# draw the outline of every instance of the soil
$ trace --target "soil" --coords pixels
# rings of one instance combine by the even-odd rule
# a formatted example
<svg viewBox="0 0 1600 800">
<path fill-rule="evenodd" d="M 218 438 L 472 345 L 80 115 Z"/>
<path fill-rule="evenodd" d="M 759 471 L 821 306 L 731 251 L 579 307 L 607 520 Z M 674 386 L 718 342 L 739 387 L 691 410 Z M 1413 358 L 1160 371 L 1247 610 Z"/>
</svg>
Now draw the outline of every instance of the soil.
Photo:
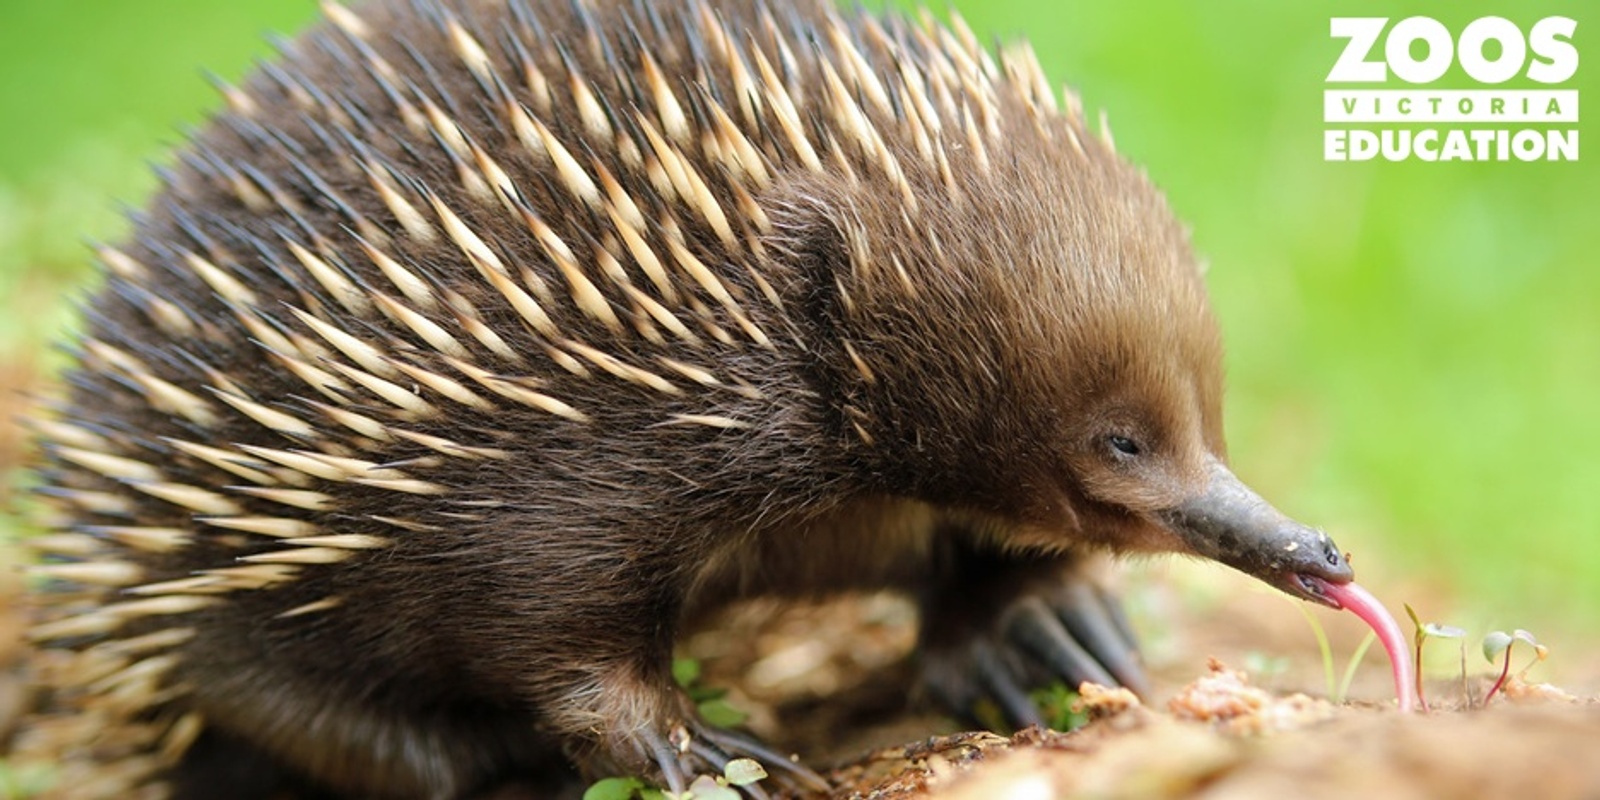
<svg viewBox="0 0 1600 800">
<path fill-rule="evenodd" d="M 1010 734 L 960 731 L 917 696 L 912 658 L 915 612 L 905 600 L 883 595 L 848 598 L 810 606 L 749 605 L 731 610 L 685 643 L 685 654 L 701 661 L 703 685 L 728 687 L 727 702 L 749 714 L 745 725 L 777 747 L 826 768 L 839 798 L 966 800 L 1076 798 L 1433 798 L 1600 798 L 1600 659 L 1586 658 L 1582 647 L 1563 644 L 1556 649 L 1564 688 L 1519 681 L 1485 708 L 1486 675 L 1437 680 L 1428 685 L 1431 713 L 1403 715 L 1394 710 L 1393 689 L 1381 650 L 1373 647 L 1355 678 L 1348 703 L 1331 704 L 1311 629 L 1291 602 L 1206 564 L 1136 565 L 1126 591 L 1156 688 L 1144 702 L 1124 691 L 1085 691 L 1082 704 L 1091 722 L 1069 733 L 1030 729 Z M 14 727 L 25 701 L 23 623 L 16 599 L 22 583 L 16 570 L 0 569 L 0 740 Z M 15 425 L 19 395 L 0 391 L 0 508 L 10 508 L 22 447 Z M 1365 629 L 1348 615 L 1317 612 L 1341 668 Z M 25 387 L 35 382 L 33 365 L 0 358 L 4 386 Z M 0 566 L 19 563 L 15 553 L 0 551 Z M 1228 666 L 1253 668 L 1254 678 Z M 522 797 L 514 790 L 494 797 Z"/>
<path fill-rule="evenodd" d="M 910 650 L 914 611 L 902 601 L 880 595 L 802 608 L 751 607 L 729 613 L 714 632 L 690 640 L 688 651 L 703 658 L 708 682 L 732 686 L 731 702 L 753 710 L 748 726 L 814 764 L 836 764 L 830 775 L 841 798 L 976 800 L 983 798 L 1351 798 L 1600 798 L 1600 698 L 1594 697 L 1595 661 L 1582 659 L 1573 673 L 1588 695 L 1525 679 L 1483 707 L 1489 673 L 1433 680 L 1427 685 L 1430 713 L 1399 714 L 1384 655 L 1373 647 L 1352 688 L 1352 702 L 1329 703 L 1313 634 L 1295 608 L 1247 585 L 1226 580 L 1227 588 L 1214 607 L 1167 620 L 1180 631 L 1186 653 L 1168 643 L 1147 657 L 1158 684 L 1146 703 L 1121 690 L 1084 694 L 1090 723 L 1069 733 L 1029 729 L 1010 735 L 958 731 L 904 689 L 915 684 Z M 1177 591 L 1195 575 L 1143 574 L 1130 590 L 1133 597 Z M 1363 630 L 1331 618 L 1326 623 L 1340 670 Z M 1262 660 L 1263 649 L 1288 663 L 1258 687 L 1242 672 L 1224 666 Z M 1196 574 L 1215 584 L 1215 568 L 1201 566 Z M 1278 638 L 1246 639 L 1250 632 Z"/>
</svg>

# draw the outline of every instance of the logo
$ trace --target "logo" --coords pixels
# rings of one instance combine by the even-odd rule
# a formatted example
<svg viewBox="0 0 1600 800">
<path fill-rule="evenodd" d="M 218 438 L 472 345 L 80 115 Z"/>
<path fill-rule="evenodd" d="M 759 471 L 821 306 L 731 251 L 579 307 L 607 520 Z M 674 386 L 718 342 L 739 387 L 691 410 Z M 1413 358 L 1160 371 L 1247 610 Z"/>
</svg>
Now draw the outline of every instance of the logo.
<svg viewBox="0 0 1600 800">
<path fill-rule="evenodd" d="M 1580 58 L 1572 39 L 1578 23 L 1570 17 L 1552 16 L 1535 21 L 1526 31 L 1516 23 L 1503 17 L 1480 17 L 1455 32 L 1434 18 L 1416 15 L 1391 24 L 1390 18 L 1340 17 L 1330 19 L 1330 36 L 1345 43 L 1326 79 L 1324 94 L 1324 158 L 1328 161 L 1576 161 L 1579 153 L 1578 90 L 1560 88 L 1575 78 Z M 1357 88 L 1375 84 L 1405 88 Z"/>
</svg>

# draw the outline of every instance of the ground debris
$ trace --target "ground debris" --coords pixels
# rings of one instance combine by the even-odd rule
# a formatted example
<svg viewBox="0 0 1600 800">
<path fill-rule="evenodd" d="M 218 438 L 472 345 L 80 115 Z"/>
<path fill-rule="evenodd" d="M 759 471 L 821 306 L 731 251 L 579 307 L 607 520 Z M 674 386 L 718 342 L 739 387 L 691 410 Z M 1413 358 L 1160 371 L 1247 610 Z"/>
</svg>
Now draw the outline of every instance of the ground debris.
<svg viewBox="0 0 1600 800">
<path fill-rule="evenodd" d="M 1587 701 L 1549 683 L 1530 683 L 1518 676 L 1510 676 L 1501 692 L 1512 703 L 1524 705 L 1535 705 L 1552 703 L 1574 705 L 1595 701 Z"/>
<path fill-rule="evenodd" d="M 1536 797 L 1546 800 L 1592 800 L 1600 795 L 1600 763 L 1589 756 L 1600 737 L 1600 702 L 1575 704 L 1506 705 L 1484 710 L 1408 715 L 1349 706 L 1318 708 L 1318 723 L 1290 728 L 1265 723 L 1241 736 L 1234 725 L 1245 717 L 1203 722 L 1138 706 L 1068 734 L 1031 728 L 1008 738 L 986 733 L 956 734 L 898 748 L 883 748 L 832 773 L 837 798 L 864 800 L 1265 800 L 1287 797 L 1336 800 L 1365 795 L 1393 799 Z M 1262 709 L 1280 708 L 1288 698 L 1272 698 Z"/>
<path fill-rule="evenodd" d="M 1210 674 L 1200 677 L 1180 691 L 1168 702 L 1168 709 L 1177 719 L 1215 723 L 1223 731 L 1234 734 L 1259 734 L 1264 732 L 1290 730 L 1331 718 L 1334 713 L 1334 706 L 1326 700 L 1316 699 L 1300 693 L 1278 696 L 1249 685 L 1247 673 L 1229 668 L 1213 657 L 1208 664 Z"/>
<path fill-rule="evenodd" d="M 938 736 L 916 743 L 876 749 L 859 759 L 832 772 L 828 777 L 835 787 L 861 787 L 866 791 L 842 791 L 835 796 L 854 798 L 884 798 L 923 797 L 958 771 L 999 751 L 1009 750 L 1013 745 L 1012 739 L 988 732 L 965 732 L 947 736 Z"/>
<path fill-rule="evenodd" d="M 1131 690 L 1121 687 L 1107 687 L 1091 682 L 1083 682 L 1078 689 L 1079 698 L 1074 705 L 1074 710 L 1082 711 L 1092 720 L 1102 720 L 1121 714 L 1129 710 L 1142 707 L 1139 697 Z"/>
</svg>

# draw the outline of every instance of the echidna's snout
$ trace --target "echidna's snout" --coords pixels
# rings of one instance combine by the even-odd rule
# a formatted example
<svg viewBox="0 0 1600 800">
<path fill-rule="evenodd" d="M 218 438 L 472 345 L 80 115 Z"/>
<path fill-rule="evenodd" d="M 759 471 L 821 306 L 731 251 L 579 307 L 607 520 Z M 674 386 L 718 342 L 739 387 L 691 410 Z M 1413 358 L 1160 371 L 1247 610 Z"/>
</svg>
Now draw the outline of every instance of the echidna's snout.
<svg viewBox="0 0 1600 800">
<path fill-rule="evenodd" d="M 1293 596 L 1338 608 L 1339 604 L 1323 593 L 1323 582 L 1341 584 L 1353 581 L 1353 569 L 1328 535 L 1288 518 L 1243 484 L 1226 466 L 1216 459 L 1209 460 L 1207 485 L 1200 493 L 1157 515 L 1197 554 L 1226 564 L 1272 585 Z"/>
</svg>

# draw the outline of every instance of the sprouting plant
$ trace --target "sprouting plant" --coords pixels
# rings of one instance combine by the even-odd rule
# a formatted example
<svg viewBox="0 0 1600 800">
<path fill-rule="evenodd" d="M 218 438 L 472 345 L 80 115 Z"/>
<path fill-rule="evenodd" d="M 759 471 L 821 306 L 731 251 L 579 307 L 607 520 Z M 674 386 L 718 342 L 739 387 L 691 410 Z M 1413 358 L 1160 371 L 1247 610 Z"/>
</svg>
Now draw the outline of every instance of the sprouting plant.
<svg viewBox="0 0 1600 800">
<path fill-rule="evenodd" d="M 594 783 L 584 792 L 582 800 L 663 800 L 664 794 L 661 790 L 648 786 L 644 780 L 636 777 L 608 777 Z"/>
<path fill-rule="evenodd" d="M 652 786 L 639 777 L 623 776 L 605 778 L 588 787 L 581 800 L 739 800 L 740 796 L 733 787 L 749 785 L 768 777 L 760 763 L 748 758 L 731 759 L 720 776 L 703 775 L 696 777 L 684 793 L 677 795 Z M 701 666 L 698 660 L 690 658 L 676 658 L 671 665 L 674 681 L 685 690 L 705 723 L 718 727 L 731 727 L 743 723 L 747 715 L 727 702 L 725 689 L 700 684 Z"/>
<path fill-rule="evenodd" d="M 1046 724 L 1050 729 L 1058 731 L 1070 731 L 1085 726 L 1089 721 L 1089 716 L 1079 702 L 1079 694 L 1060 681 L 1056 681 L 1048 686 L 1034 691 L 1030 695 L 1033 704 L 1039 709 Z"/>
<path fill-rule="evenodd" d="M 1324 670 L 1326 685 L 1326 694 L 1332 699 L 1336 688 L 1332 649 L 1330 642 L 1323 627 L 1318 619 L 1303 604 L 1295 604 L 1310 625 L 1318 644 Z"/>
<path fill-rule="evenodd" d="M 590 786 L 583 795 L 583 800 L 743 800 L 736 787 L 749 786 L 769 776 L 760 763 L 748 758 L 737 758 L 729 761 L 720 776 L 704 775 L 696 776 L 684 793 L 676 794 L 650 786 L 639 777 L 613 777 L 600 780 Z"/>
<path fill-rule="evenodd" d="M 1368 649 L 1375 640 L 1376 634 L 1369 631 L 1355 650 L 1346 665 L 1341 679 L 1336 672 L 1331 643 L 1319 619 L 1302 602 L 1294 605 L 1299 609 L 1311 628 L 1318 644 L 1323 666 L 1326 688 L 1326 694 L 1331 702 L 1337 704 L 1343 703 L 1356 670 Z"/>
<path fill-rule="evenodd" d="M 1331 701 L 1336 704 L 1343 703 L 1347 695 L 1357 669 L 1369 648 L 1377 639 L 1376 633 L 1368 630 L 1348 661 L 1336 694 L 1332 695 Z"/>
<path fill-rule="evenodd" d="M 1404 604 L 1405 611 L 1415 626 L 1414 640 L 1416 693 L 1423 712 L 1430 711 L 1423 689 L 1423 649 L 1425 643 L 1429 638 L 1458 640 L 1460 648 L 1463 689 L 1465 693 L 1466 669 L 1465 630 L 1457 627 L 1422 622 L 1410 604 Z M 1470 706 L 1470 695 L 1465 698 Z"/>
<path fill-rule="evenodd" d="M 735 787 L 751 785 L 766 777 L 768 773 L 758 762 L 747 758 L 730 760 L 721 776 L 702 775 L 695 778 L 689 787 L 685 800 L 743 800 L 743 796 Z"/>
<path fill-rule="evenodd" d="M 715 727 L 732 727 L 742 724 L 748 715 L 726 701 L 727 689 L 700 685 L 701 666 L 697 660 L 690 658 L 678 658 L 673 661 L 672 670 L 675 682 L 685 689 L 704 722 Z"/>
<path fill-rule="evenodd" d="M 1520 640 L 1533 650 L 1533 659 L 1518 672 L 1519 679 L 1548 656 L 1548 648 L 1538 643 L 1531 633 L 1522 629 L 1515 629 L 1510 635 L 1502 631 L 1491 631 L 1482 640 L 1482 651 L 1489 664 L 1500 663 L 1500 673 L 1481 701 L 1486 707 L 1494 696 L 1503 690 L 1510 677 L 1514 645 Z M 1422 690 L 1421 668 L 1423 643 L 1429 638 L 1444 638 L 1460 640 L 1462 693 L 1467 706 L 1472 707 L 1473 701 L 1468 685 L 1465 645 L 1465 631 L 1459 628 L 1422 622 L 1408 604 L 1405 609 L 1416 627 L 1417 692 L 1424 711 L 1428 709 Z"/>
<path fill-rule="evenodd" d="M 1545 659 L 1548 654 L 1548 648 L 1538 643 L 1531 633 L 1522 629 L 1516 629 L 1510 634 L 1500 631 L 1493 631 L 1486 635 L 1483 641 L 1483 653 L 1491 665 L 1503 654 L 1501 671 L 1497 679 L 1486 694 L 1483 701 L 1485 706 L 1504 687 L 1509 677 L 1513 647 L 1517 641 L 1522 641 L 1534 650 L 1534 658 L 1518 674 L 1519 678 L 1535 665 Z"/>
<path fill-rule="evenodd" d="M 753 784 L 768 777 L 768 773 L 760 763 L 752 759 L 744 758 L 737 758 L 729 761 L 724 770 L 724 779 L 733 786 L 744 786 Z"/>
</svg>

